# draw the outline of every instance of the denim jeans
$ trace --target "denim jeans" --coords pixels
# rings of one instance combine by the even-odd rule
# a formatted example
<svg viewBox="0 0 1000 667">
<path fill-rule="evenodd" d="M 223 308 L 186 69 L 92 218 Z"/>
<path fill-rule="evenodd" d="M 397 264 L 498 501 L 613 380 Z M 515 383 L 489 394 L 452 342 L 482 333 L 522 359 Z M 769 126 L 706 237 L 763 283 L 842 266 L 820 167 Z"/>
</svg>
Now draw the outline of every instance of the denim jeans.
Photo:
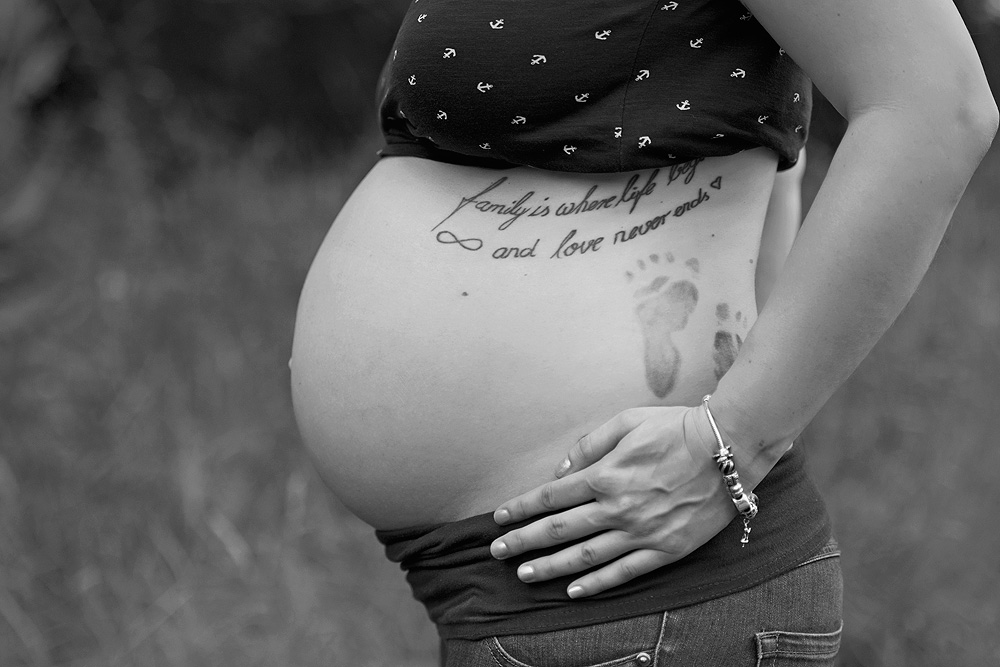
<svg viewBox="0 0 1000 667">
<path fill-rule="evenodd" d="M 490 637 L 478 640 L 450 639 L 442 642 L 441 667 L 756 667 L 832 666 L 839 647 L 842 617 L 842 585 L 838 547 L 833 539 L 820 552 L 792 570 L 755 587 L 714 600 L 682 608 L 578 628 L 531 634 Z"/>
</svg>

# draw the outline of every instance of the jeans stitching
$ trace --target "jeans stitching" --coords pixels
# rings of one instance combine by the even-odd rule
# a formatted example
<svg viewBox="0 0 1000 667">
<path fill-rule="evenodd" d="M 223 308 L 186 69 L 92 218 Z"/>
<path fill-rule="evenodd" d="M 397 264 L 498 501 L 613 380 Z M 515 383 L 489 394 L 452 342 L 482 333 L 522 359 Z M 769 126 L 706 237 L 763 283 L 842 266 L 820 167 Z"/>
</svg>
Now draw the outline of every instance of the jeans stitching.
<svg viewBox="0 0 1000 667">
<path fill-rule="evenodd" d="M 653 657 L 653 667 L 658 667 L 661 654 L 661 650 L 666 632 L 666 628 L 669 612 L 665 611 L 662 615 L 660 631 Z"/>
<path fill-rule="evenodd" d="M 492 637 L 487 640 L 487 645 L 492 657 L 499 667 L 504 667 L 497 656 L 498 653 L 505 661 L 508 661 L 518 667 L 534 667 L 519 660 L 510 654 L 499 641 L 499 637 Z M 615 658 L 610 660 L 587 666 L 590 667 L 613 667 L 632 663 L 637 661 L 637 656 L 641 653 L 648 653 L 648 651 L 638 651 L 619 658 Z M 663 626 L 661 623 L 661 630 L 660 637 L 654 650 L 658 653 L 663 634 L 662 630 Z M 664 614 L 664 621 L 665 623 L 666 614 Z"/>
<path fill-rule="evenodd" d="M 796 657 L 829 658 L 836 656 L 839 652 L 843 627 L 843 621 L 836 631 L 828 633 L 806 633 L 786 631 L 770 631 L 756 633 L 755 642 L 757 646 L 758 659 L 757 663 L 758 667 L 763 664 L 763 661 L 781 657 Z M 786 648 L 777 646 L 777 641 L 782 637 L 789 638 L 793 637 L 808 638 L 815 641 L 816 645 L 810 650 L 791 647 Z M 765 639 L 775 639 L 775 648 L 766 651 L 764 644 Z"/>
<path fill-rule="evenodd" d="M 803 562 L 795 567 L 798 568 L 821 561 L 827 559 L 834 558 L 838 558 L 842 555 L 839 551 L 830 553 L 817 555 Z"/>
</svg>

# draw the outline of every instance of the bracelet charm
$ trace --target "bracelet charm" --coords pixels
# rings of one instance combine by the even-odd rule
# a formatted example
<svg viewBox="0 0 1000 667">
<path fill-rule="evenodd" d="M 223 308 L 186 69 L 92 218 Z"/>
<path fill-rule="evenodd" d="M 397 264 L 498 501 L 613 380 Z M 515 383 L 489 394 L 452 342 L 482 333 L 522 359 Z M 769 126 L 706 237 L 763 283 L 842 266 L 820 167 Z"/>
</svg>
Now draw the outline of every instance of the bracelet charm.
<svg viewBox="0 0 1000 667">
<path fill-rule="evenodd" d="M 724 443 L 713 415 L 709 407 L 709 400 L 712 395 L 705 395 L 703 401 L 709 422 L 719 448 L 713 458 L 723 476 L 723 479 L 732 500 L 743 519 L 744 529 L 741 545 L 745 547 L 749 540 L 749 535 L 751 531 L 750 520 L 755 517 L 758 511 L 758 498 L 753 492 L 747 493 L 740 483 L 731 451 Z"/>
</svg>

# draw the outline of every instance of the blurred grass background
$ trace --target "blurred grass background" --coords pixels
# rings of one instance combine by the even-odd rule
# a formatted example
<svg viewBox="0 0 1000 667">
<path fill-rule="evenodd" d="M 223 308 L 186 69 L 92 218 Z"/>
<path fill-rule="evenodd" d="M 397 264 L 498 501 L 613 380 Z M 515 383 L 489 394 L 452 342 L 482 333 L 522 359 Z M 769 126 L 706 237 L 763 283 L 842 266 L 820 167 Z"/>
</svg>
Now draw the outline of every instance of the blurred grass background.
<svg viewBox="0 0 1000 667">
<path fill-rule="evenodd" d="M 375 159 L 374 81 L 406 3 L 351 0 L 0 0 L 0 666 L 433 665 L 437 638 L 395 566 L 385 561 L 371 531 L 329 497 L 300 448 L 289 402 L 287 364 L 297 294 L 312 256 L 337 210 Z M 927 278 L 895 326 L 808 430 L 812 471 L 826 494 L 841 542 L 847 589 L 842 667 L 1000 665 L 1000 409 L 1000 149 L 994 148 L 971 184 Z M 995 85 L 1000 90 L 1000 1 L 970 0 L 960 3 Z M 844 124 L 821 101 L 809 149 L 806 200 L 811 200 Z"/>
</svg>

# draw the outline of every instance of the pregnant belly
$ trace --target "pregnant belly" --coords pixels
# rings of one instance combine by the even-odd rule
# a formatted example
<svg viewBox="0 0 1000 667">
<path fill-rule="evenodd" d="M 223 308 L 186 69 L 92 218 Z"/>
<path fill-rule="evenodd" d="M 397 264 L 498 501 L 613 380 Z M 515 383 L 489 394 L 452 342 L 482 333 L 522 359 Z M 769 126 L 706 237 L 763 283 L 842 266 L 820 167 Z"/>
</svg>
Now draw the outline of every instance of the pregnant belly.
<svg viewBox="0 0 1000 667">
<path fill-rule="evenodd" d="M 553 470 L 575 440 L 625 408 L 649 405 L 694 405 L 727 369 L 754 317 L 754 263 L 774 172 L 774 158 L 765 150 L 631 174 L 567 174 L 524 169 L 496 171 L 434 163 L 416 158 L 391 158 L 380 161 L 344 206 L 313 262 L 300 300 L 292 358 L 293 400 L 302 435 L 328 485 L 346 506 L 376 528 L 392 528 L 454 520 L 494 509 L 500 502 L 552 478 Z"/>
</svg>

